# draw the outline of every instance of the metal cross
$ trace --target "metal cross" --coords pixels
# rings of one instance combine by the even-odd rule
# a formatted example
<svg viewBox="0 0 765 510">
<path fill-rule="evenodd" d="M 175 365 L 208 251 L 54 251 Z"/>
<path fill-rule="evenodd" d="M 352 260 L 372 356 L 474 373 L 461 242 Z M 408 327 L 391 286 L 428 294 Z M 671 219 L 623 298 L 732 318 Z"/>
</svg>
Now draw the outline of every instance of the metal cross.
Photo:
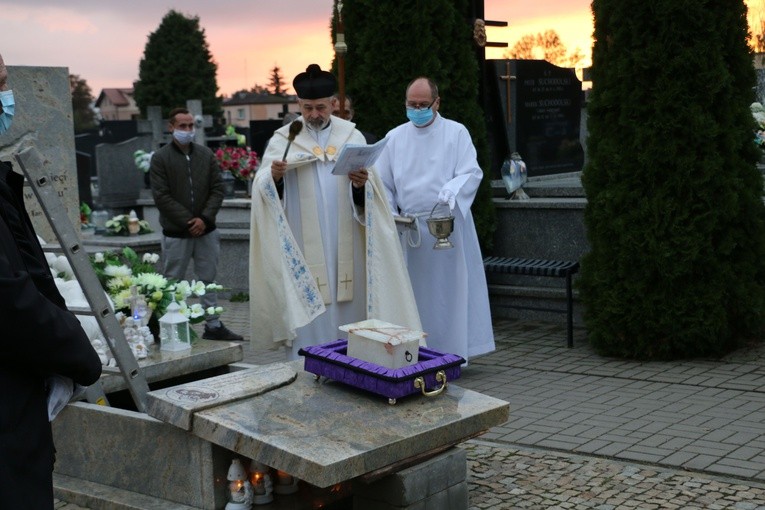
<svg viewBox="0 0 765 510">
<path fill-rule="evenodd" d="M 510 62 L 506 60 L 506 75 L 501 75 L 499 78 L 506 81 L 506 92 L 507 96 L 506 101 L 506 109 L 507 123 L 510 124 L 512 123 L 511 105 L 511 81 L 516 79 L 516 76 L 510 74 Z"/>
</svg>

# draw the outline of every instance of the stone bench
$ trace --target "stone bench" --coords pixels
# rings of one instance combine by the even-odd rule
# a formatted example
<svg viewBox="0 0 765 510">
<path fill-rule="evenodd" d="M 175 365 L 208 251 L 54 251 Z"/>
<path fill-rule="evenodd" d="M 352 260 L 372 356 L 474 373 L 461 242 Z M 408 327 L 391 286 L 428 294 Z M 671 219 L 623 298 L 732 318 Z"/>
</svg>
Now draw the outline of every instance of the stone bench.
<svg viewBox="0 0 765 510">
<path fill-rule="evenodd" d="M 573 307 L 572 276 L 579 271 L 579 261 L 568 261 L 503 257 L 485 257 L 483 263 L 487 276 L 492 273 L 501 274 L 507 274 L 528 276 L 557 277 L 566 279 L 566 297 L 567 305 L 565 310 L 553 310 L 567 313 L 567 344 L 569 348 L 573 347 Z"/>
</svg>

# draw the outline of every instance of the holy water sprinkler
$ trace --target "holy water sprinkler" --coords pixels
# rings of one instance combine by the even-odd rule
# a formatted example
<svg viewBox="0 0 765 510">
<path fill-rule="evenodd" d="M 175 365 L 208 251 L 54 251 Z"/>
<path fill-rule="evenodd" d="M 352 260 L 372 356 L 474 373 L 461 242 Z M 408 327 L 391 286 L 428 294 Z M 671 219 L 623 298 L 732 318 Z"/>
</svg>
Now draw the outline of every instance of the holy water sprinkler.
<svg viewBox="0 0 765 510">
<path fill-rule="evenodd" d="M 296 120 L 291 123 L 289 130 L 288 139 L 288 143 L 285 150 L 282 160 L 285 161 L 291 144 L 295 137 L 299 134 L 303 127 L 303 122 Z"/>
</svg>

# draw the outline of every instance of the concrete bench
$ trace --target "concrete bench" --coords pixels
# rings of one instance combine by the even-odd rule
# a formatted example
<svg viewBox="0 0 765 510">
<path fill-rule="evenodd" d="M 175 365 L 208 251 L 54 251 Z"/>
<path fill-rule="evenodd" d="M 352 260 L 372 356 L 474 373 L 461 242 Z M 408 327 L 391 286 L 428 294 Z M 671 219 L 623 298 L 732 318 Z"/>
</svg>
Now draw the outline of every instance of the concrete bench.
<svg viewBox="0 0 765 510">
<path fill-rule="evenodd" d="M 485 257 L 483 262 L 486 273 L 522 275 L 527 276 L 558 277 L 566 279 L 566 294 L 567 306 L 565 311 L 567 315 L 567 344 L 569 348 L 573 347 L 573 310 L 572 277 L 579 269 L 579 261 L 568 261 L 537 259 L 500 257 Z"/>
</svg>

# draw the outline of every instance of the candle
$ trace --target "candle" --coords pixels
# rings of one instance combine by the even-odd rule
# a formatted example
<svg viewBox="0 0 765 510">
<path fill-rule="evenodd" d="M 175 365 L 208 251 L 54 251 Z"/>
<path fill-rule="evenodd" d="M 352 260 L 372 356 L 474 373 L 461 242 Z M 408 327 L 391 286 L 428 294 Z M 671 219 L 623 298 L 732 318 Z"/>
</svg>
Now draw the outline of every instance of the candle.
<svg viewBox="0 0 765 510">
<path fill-rule="evenodd" d="M 266 494 L 266 490 L 265 487 L 263 474 L 259 472 L 254 472 L 251 477 L 251 482 L 253 486 L 255 494 L 260 495 Z"/>
<path fill-rule="evenodd" d="M 293 482 L 293 477 L 287 473 L 286 472 L 277 470 L 277 480 L 278 484 L 283 485 L 291 485 Z"/>
</svg>

